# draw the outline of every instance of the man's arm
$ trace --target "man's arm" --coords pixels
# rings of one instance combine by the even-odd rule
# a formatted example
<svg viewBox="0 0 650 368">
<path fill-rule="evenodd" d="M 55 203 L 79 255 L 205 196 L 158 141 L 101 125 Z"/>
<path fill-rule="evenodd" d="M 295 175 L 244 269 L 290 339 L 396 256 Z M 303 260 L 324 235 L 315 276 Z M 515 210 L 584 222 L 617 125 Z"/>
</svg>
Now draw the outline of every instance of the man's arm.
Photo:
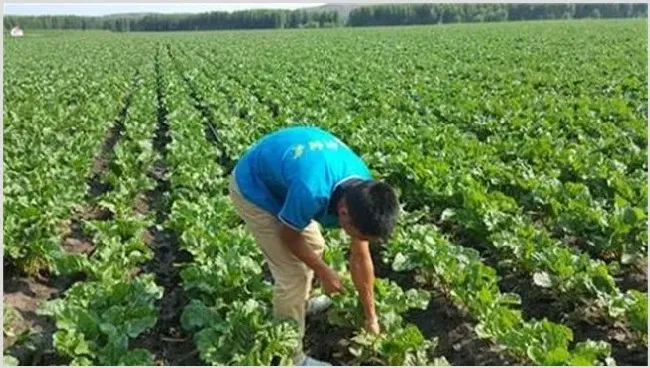
<svg viewBox="0 0 650 368">
<path fill-rule="evenodd" d="M 311 269 L 321 281 L 326 294 L 331 294 L 340 291 L 342 287 L 342 283 L 337 273 L 328 266 L 316 252 L 314 252 L 304 240 L 301 233 L 283 224 L 280 231 L 280 237 L 283 243 L 290 251 L 294 255 L 303 262 Z"/>
<path fill-rule="evenodd" d="M 374 297 L 374 268 L 371 257 L 369 247 L 369 242 L 353 238 L 350 250 L 350 266 L 352 279 L 359 294 L 364 311 L 366 322 L 366 328 L 371 332 L 379 333 L 379 329 L 375 310 Z"/>
</svg>

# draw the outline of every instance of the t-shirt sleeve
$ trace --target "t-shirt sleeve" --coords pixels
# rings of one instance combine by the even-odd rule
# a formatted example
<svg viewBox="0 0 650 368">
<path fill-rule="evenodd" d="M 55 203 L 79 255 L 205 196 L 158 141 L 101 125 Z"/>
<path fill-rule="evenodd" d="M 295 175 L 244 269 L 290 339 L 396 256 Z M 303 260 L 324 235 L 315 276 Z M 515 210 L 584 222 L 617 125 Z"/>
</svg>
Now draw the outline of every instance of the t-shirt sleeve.
<svg viewBox="0 0 650 368">
<path fill-rule="evenodd" d="M 323 200 L 319 199 L 304 183 L 297 181 L 290 185 L 284 204 L 278 215 L 280 221 L 297 231 L 303 231 L 309 225 L 311 221 L 321 209 L 324 203 Z"/>
</svg>

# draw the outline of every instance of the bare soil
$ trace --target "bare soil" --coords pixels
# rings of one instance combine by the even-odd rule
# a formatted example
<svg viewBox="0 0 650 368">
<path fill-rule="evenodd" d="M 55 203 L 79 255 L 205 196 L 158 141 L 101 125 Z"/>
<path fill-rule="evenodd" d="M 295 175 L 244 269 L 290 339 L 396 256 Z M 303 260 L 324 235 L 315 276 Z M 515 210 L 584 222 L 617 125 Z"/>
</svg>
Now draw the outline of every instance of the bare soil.
<svg viewBox="0 0 650 368">
<path fill-rule="evenodd" d="M 45 301 L 58 297 L 70 286 L 75 282 L 83 280 L 78 275 L 65 277 L 54 277 L 45 273 L 34 276 L 21 275 L 9 270 L 10 276 L 3 279 L 3 301 L 15 311 L 18 316 L 12 326 L 13 336 L 4 336 L 4 346 L 5 352 L 15 357 L 24 365 L 58 365 L 65 364 L 65 361 L 56 356 L 52 344 L 52 336 L 55 330 L 55 325 L 50 319 L 37 313 Z"/>
<path fill-rule="evenodd" d="M 648 280 L 647 276 L 648 268 L 648 260 L 646 258 L 635 264 L 621 266 L 621 275 L 615 278 L 618 286 L 622 291 L 637 290 L 643 292 L 647 292 L 648 288 Z"/>
</svg>

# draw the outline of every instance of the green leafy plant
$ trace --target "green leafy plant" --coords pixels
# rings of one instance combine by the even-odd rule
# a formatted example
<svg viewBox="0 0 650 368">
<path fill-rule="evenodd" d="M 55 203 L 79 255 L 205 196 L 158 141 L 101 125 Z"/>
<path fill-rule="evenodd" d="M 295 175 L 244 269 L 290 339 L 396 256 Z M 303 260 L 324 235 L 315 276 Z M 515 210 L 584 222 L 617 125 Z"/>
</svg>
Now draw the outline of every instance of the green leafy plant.
<svg viewBox="0 0 650 368">
<path fill-rule="evenodd" d="M 236 301 L 231 304 L 224 304 L 221 308 L 209 307 L 194 299 L 184 310 L 181 321 L 184 328 L 197 331 L 194 336 L 202 359 L 213 365 L 293 365 L 293 355 L 298 344 L 298 327 L 294 321 L 280 321 L 273 318 L 265 305 L 254 300 L 248 300 L 244 302 Z"/>
<path fill-rule="evenodd" d="M 375 306 L 380 326 L 384 330 L 388 332 L 392 331 L 401 327 L 403 323 L 402 315 L 410 309 L 426 309 L 429 302 L 429 293 L 423 290 L 412 289 L 405 292 L 398 285 L 391 281 L 384 279 L 376 279 L 374 288 L 375 290 Z M 343 292 L 335 295 L 332 299 L 333 305 L 331 309 L 328 313 L 328 322 L 337 326 L 352 328 L 358 328 L 364 325 L 365 317 L 361 303 L 349 275 L 345 275 L 343 280 L 344 284 Z"/>
<path fill-rule="evenodd" d="M 130 350 L 128 346 L 129 339 L 135 338 L 147 329 L 153 327 L 158 319 L 154 302 L 162 297 L 162 289 L 155 284 L 153 275 L 142 275 L 129 282 L 115 281 L 111 283 L 107 281 L 77 283 L 67 291 L 64 298 L 52 300 L 46 304 L 39 313 L 55 318 L 57 331 L 54 335 L 54 346 L 61 354 L 72 358 L 72 365 L 86 365 L 91 364 L 108 365 L 143 364 L 148 365 L 153 364 L 151 354 L 141 349 Z"/>
<path fill-rule="evenodd" d="M 440 358 L 432 358 L 432 354 L 437 344 L 437 339 L 428 340 L 424 338 L 418 328 L 413 325 L 408 324 L 403 328 L 397 329 L 393 332 L 380 335 L 376 335 L 370 334 L 364 331 L 360 332 L 351 339 L 351 344 L 349 348 L 350 353 L 355 357 L 351 364 L 355 365 L 366 364 L 400 366 L 445 366 L 449 364 L 444 357 Z"/>
<path fill-rule="evenodd" d="M 437 340 L 426 340 L 416 326 L 404 323 L 402 315 L 410 309 L 425 309 L 429 301 L 429 293 L 422 290 L 412 289 L 405 292 L 396 284 L 388 280 L 380 279 L 375 280 L 375 306 L 381 330 L 380 335 L 373 335 L 368 333 L 363 329 L 365 317 L 364 312 L 349 275 L 345 274 L 344 279 L 344 291 L 333 296 L 333 304 L 327 315 L 328 322 L 333 325 L 355 330 L 355 334 L 350 340 L 348 350 L 354 358 L 352 364 L 395 365 L 446 365 L 444 358 L 434 358 L 433 353 Z"/>
<path fill-rule="evenodd" d="M 14 325 L 21 317 L 20 316 L 15 309 L 3 302 L 3 335 L 8 336 L 15 336 Z"/>
</svg>

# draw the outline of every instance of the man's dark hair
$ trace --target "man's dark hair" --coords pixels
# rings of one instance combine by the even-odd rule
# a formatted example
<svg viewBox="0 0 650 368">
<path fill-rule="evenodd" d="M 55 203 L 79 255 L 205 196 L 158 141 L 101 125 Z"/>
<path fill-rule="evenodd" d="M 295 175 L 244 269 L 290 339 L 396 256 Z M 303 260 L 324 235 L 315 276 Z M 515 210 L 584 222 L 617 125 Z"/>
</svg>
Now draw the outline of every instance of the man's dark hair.
<svg viewBox="0 0 650 368">
<path fill-rule="evenodd" d="M 367 180 L 359 183 L 348 188 L 345 193 L 345 199 L 353 225 L 364 235 L 373 237 L 377 237 L 384 240 L 390 236 L 396 223 L 399 207 L 396 193 L 391 186 L 384 182 L 373 180 Z"/>
</svg>

